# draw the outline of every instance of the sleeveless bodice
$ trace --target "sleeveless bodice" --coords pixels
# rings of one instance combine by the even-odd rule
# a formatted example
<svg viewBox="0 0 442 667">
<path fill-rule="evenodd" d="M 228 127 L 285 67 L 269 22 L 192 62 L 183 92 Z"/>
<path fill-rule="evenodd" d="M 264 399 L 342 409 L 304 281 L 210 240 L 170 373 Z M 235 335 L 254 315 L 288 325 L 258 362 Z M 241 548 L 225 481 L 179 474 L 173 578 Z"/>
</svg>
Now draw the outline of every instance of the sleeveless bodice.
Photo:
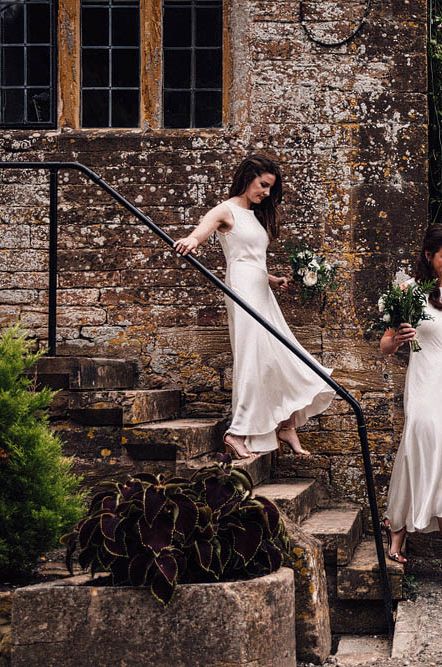
<svg viewBox="0 0 442 667">
<path fill-rule="evenodd" d="M 227 204 L 233 216 L 234 224 L 231 230 L 225 233 L 217 231 L 217 237 L 221 244 L 226 260 L 228 268 L 233 262 L 244 262 L 258 267 L 266 271 L 266 253 L 269 242 L 268 236 L 266 231 L 260 223 L 253 210 L 243 208 L 227 200 Z"/>
</svg>

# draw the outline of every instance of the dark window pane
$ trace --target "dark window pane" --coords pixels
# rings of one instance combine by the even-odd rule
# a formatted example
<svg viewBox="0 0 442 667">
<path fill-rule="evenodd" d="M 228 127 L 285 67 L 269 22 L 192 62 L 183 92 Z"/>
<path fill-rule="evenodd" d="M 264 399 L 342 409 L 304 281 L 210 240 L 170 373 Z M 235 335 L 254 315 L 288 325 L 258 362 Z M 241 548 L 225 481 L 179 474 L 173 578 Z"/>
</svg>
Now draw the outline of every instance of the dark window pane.
<svg viewBox="0 0 442 667">
<path fill-rule="evenodd" d="M 1 114 L 2 122 L 9 123 L 22 124 L 24 121 L 24 89 L 10 89 L 8 90 L 3 90 L 1 94 Z"/>
<path fill-rule="evenodd" d="M 191 12 L 190 8 L 169 8 L 166 6 L 164 10 L 163 29 L 164 33 L 163 38 L 164 47 L 190 46 L 191 42 Z"/>
<path fill-rule="evenodd" d="M 23 47 L 5 47 L 1 49 L 0 56 L 2 60 L 1 67 L 1 85 L 24 85 L 24 51 Z"/>
<path fill-rule="evenodd" d="M 196 46 L 221 46 L 222 42 L 222 15 L 221 8 L 202 8 L 197 9 L 196 22 Z"/>
<path fill-rule="evenodd" d="M 221 111 L 222 107 L 222 101 L 221 92 L 213 92 L 197 91 L 195 94 L 195 127 L 213 127 L 220 126 L 222 121 L 222 115 Z"/>
<path fill-rule="evenodd" d="M 131 90 L 112 90 L 112 127 L 139 127 L 139 92 Z"/>
<path fill-rule="evenodd" d="M 82 46 L 105 46 L 109 45 L 109 12 L 107 8 L 82 7 Z"/>
<path fill-rule="evenodd" d="M 44 90 L 28 89 L 28 102 L 27 106 L 28 122 L 35 123 L 50 122 L 50 89 Z"/>
<path fill-rule="evenodd" d="M 195 78 L 196 88 L 220 88 L 222 83 L 222 71 L 221 52 L 219 49 L 213 50 L 198 50 L 197 48 L 196 53 Z"/>
<path fill-rule="evenodd" d="M 27 39 L 29 43 L 50 44 L 50 8 L 48 4 L 39 4 L 28 4 L 27 9 Z"/>
<path fill-rule="evenodd" d="M 189 88 L 191 80 L 191 54 L 190 50 L 166 50 L 164 53 L 164 88 Z"/>
<path fill-rule="evenodd" d="M 190 126 L 190 92 L 183 92 L 165 91 L 164 96 L 164 123 L 165 127 L 174 128 L 184 128 Z"/>
<path fill-rule="evenodd" d="M 118 49 L 112 51 L 112 85 L 120 87 L 137 87 L 139 84 L 139 55 L 137 49 Z"/>
<path fill-rule="evenodd" d="M 27 81 L 28 85 L 45 86 L 50 86 L 50 47 L 27 47 Z"/>
<path fill-rule="evenodd" d="M 82 127 L 108 127 L 109 125 L 108 113 L 109 105 L 109 92 L 106 90 L 83 90 L 82 109 Z"/>
<path fill-rule="evenodd" d="M 87 49 L 82 51 L 82 83 L 84 87 L 103 86 L 109 86 L 109 51 L 106 49 Z"/>
<path fill-rule="evenodd" d="M 138 46 L 140 34 L 139 31 L 139 10 L 135 7 L 130 8 L 116 8 L 112 9 L 112 44 L 115 46 Z"/>
<path fill-rule="evenodd" d="M 24 39 L 24 9 L 23 5 L 16 5 L 5 10 L 5 6 L 3 3 L 0 7 L 2 22 L 2 43 L 6 44 L 9 43 L 23 43 Z"/>
</svg>

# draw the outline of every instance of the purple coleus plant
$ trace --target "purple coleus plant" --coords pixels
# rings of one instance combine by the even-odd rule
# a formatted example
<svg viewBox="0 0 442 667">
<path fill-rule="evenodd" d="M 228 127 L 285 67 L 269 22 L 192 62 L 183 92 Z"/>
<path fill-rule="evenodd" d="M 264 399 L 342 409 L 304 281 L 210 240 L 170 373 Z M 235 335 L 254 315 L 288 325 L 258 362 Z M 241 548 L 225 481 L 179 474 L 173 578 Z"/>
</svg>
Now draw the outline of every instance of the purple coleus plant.
<svg viewBox="0 0 442 667">
<path fill-rule="evenodd" d="M 66 564 L 72 574 L 75 555 L 80 566 L 94 575 L 99 572 L 110 572 L 112 585 L 147 586 L 155 598 L 165 605 L 169 603 L 178 583 L 212 582 L 245 579 L 264 575 L 277 570 L 288 556 L 288 537 L 277 507 L 267 498 L 252 495 L 253 482 L 247 472 L 232 467 L 230 457 L 224 455 L 220 463 L 199 470 L 189 479 L 161 475 L 143 474 L 128 478 L 126 482 L 103 482 L 92 499 L 88 513 L 63 540 L 67 547 Z"/>
</svg>

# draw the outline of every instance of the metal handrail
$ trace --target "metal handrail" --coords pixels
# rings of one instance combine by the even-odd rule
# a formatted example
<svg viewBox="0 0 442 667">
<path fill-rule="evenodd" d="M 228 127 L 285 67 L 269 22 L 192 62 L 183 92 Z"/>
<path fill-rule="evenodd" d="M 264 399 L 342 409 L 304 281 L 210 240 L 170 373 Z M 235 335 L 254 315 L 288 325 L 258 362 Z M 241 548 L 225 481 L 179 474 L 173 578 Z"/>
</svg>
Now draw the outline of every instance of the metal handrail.
<svg viewBox="0 0 442 667">
<path fill-rule="evenodd" d="M 310 358 L 236 293 L 193 256 L 189 254 L 182 257 L 206 277 L 212 283 L 237 304 L 319 376 L 344 400 L 351 406 L 356 417 L 366 480 L 367 492 L 372 520 L 388 630 L 391 636 L 394 628 L 392 598 L 381 532 L 366 425 L 364 415 L 359 403 L 350 393 L 327 374 L 317 362 Z M 56 356 L 56 302 L 57 280 L 57 224 L 58 174 L 59 170 L 76 170 L 82 172 L 146 225 L 169 246 L 173 247 L 175 240 L 154 223 L 152 219 L 143 213 L 93 171 L 81 163 L 73 162 L 19 162 L 5 161 L 0 163 L 0 169 L 15 169 L 48 170 L 50 174 L 50 229 L 49 252 L 49 299 L 48 342 L 49 354 Z"/>
</svg>

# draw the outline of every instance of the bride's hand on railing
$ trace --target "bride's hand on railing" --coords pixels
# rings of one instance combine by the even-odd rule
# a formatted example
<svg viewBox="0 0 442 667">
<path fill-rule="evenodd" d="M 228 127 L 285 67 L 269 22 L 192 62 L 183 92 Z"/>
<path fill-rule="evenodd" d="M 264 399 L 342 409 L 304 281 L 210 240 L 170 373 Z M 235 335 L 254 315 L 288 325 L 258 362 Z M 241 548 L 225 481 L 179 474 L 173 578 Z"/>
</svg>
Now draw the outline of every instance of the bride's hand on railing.
<svg viewBox="0 0 442 667">
<path fill-rule="evenodd" d="M 199 242 L 197 238 L 191 235 L 179 239 L 175 242 L 173 246 L 177 253 L 185 256 L 190 253 L 194 254 L 199 245 Z"/>
</svg>

